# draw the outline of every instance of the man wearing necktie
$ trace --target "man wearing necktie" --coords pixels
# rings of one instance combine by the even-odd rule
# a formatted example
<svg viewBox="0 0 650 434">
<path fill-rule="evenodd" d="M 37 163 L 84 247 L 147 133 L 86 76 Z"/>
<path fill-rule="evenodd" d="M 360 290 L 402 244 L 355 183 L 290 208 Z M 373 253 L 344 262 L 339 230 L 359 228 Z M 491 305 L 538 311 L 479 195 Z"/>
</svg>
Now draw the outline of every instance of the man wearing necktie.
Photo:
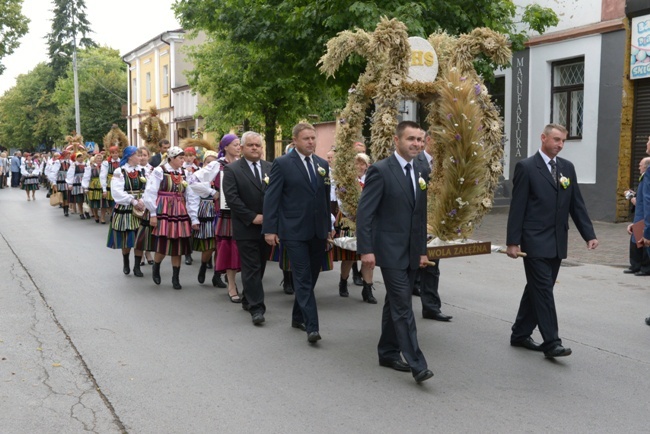
<svg viewBox="0 0 650 434">
<path fill-rule="evenodd" d="M 427 198 L 426 191 L 420 189 L 418 180 L 421 176 L 426 183 L 428 170 L 416 157 L 421 152 L 423 139 L 419 125 L 410 121 L 403 121 L 398 124 L 394 140 L 396 149 L 393 155 L 374 164 L 368 169 L 357 212 L 357 251 L 364 266 L 374 269 L 375 265 L 380 267 L 386 290 L 386 295 L 382 316 L 381 336 L 378 345 L 379 365 L 400 371 L 411 372 L 416 382 L 420 383 L 432 377 L 433 373 L 429 370 L 424 356 L 418 345 L 416 327 L 412 306 L 412 290 L 417 270 L 426 266 L 428 261 L 426 246 L 426 220 Z"/>
<path fill-rule="evenodd" d="M 293 139 L 296 150 L 274 160 L 269 177 L 269 184 L 265 194 L 262 231 L 268 244 L 275 247 L 281 240 L 288 254 L 292 272 L 295 296 L 291 326 L 307 331 L 308 343 L 315 343 L 320 339 L 318 315 L 314 291 L 326 250 L 326 239 L 333 237 L 332 224 L 330 214 L 330 194 L 329 167 L 326 161 L 314 154 L 316 147 L 316 133 L 314 127 L 307 123 L 299 123 L 293 129 Z"/>
<path fill-rule="evenodd" d="M 264 315 L 266 310 L 262 280 L 264 275 L 266 263 L 269 256 L 270 246 L 266 243 L 262 234 L 263 206 L 267 183 L 263 180 L 267 179 L 271 169 L 271 164 L 261 159 L 262 155 L 262 135 L 250 131 L 243 134 L 241 140 L 241 147 L 243 158 L 227 165 L 223 171 L 223 192 L 232 214 L 233 236 L 237 244 L 241 265 L 241 273 L 243 288 L 243 295 L 242 306 L 247 308 L 251 315 L 253 324 L 260 325 L 265 321 Z"/>
<path fill-rule="evenodd" d="M 589 249 L 597 249 L 598 241 L 581 195 L 574 166 L 570 161 L 557 157 L 564 145 L 567 135 L 566 127 L 556 124 L 548 124 L 542 133 L 540 150 L 532 156 L 518 162 L 515 167 L 513 181 L 513 190 L 507 226 L 507 255 L 515 259 L 522 250 L 527 256 L 523 259 L 527 282 L 510 338 L 511 345 L 535 351 L 543 351 L 547 358 L 571 355 L 571 349 L 563 347 L 558 332 L 558 324 L 553 294 L 553 290 L 562 260 L 567 257 L 568 231 L 569 214 Z M 537 326 L 544 340 L 541 345 L 536 343 L 530 335 Z"/>
</svg>

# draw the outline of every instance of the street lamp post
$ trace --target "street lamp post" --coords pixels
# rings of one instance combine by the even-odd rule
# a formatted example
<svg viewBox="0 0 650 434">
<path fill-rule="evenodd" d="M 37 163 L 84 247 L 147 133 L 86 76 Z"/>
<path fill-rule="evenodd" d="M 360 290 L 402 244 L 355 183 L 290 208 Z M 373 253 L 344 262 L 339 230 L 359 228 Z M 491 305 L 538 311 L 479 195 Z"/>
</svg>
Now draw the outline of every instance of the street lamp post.
<svg viewBox="0 0 650 434">
<path fill-rule="evenodd" d="M 81 135 L 80 118 L 79 88 L 78 80 L 77 61 L 76 40 L 73 52 L 73 60 L 72 58 L 73 66 L 74 93 L 75 107 L 75 111 L 76 131 L 78 135 Z"/>
</svg>

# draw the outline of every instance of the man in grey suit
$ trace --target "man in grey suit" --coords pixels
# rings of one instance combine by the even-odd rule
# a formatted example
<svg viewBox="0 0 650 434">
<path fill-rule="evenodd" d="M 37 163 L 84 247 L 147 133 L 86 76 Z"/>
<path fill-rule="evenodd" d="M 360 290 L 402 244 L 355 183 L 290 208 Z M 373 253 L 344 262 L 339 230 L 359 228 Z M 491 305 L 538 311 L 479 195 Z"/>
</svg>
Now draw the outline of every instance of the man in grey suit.
<svg viewBox="0 0 650 434">
<path fill-rule="evenodd" d="M 420 188 L 419 177 L 426 183 L 427 167 L 416 159 L 422 148 L 423 135 L 418 124 L 410 121 L 403 121 L 398 124 L 394 140 L 396 149 L 393 155 L 370 166 L 367 173 L 357 212 L 357 250 L 363 264 L 372 269 L 376 266 L 380 266 L 386 289 L 386 295 L 382 316 L 382 329 L 378 347 L 379 364 L 399 371 L 411 371 L 416 382 L 420 383 L 432 377 L 433 373 L 429 370 L 424 356 L 418 345 L 416 328 L 412 305 L 412 290 L 417 270 L 426 266 L 428 261 L 426 247 L 426 220 L 427 198 L 426 191 Z"/>
<path fill-rule="evenodd" d="M 542 133 L 540 150 L 532 156 L 518 162 L 515 167 L 513 182 L 513 190 L 507 226 L 507 255 L 516 259 L 521 251 L 527 253 L 523 260 L 527 281 L 510 339 L 511 345 L 535 351 L 543 351 L 547 358 L 567 356 L 572 353 L 571 349 L 563 347 L 558 332 L 558 324 L 553 292 L 562 259 L 567 258 L 568 236 L 568 219 L 569 214 L 589 249 L 597 249 L 598 241 L 581 195 L 574 166 L 570 161 L 557 157 L 564 145 L 567 135 L 566 127 L 556 124 L 548 124 Z M 537 325 L 544 341 L 541 345 L 533 341 L 531 334 Z"/>
<path fill-rule="evenodd" d="M 236 241 L 240 257 L 243 288 L 243 306 L 247 308 L 252 317 L 253 324 L 260 325 L 265 321 L 264 315 L 266 308 L 264 301 L 264 293 L 262 281 L 267 260 L 269 256 L 270 246 L 266 243 L 262 234 L 263 210 L 264 197 L 271 168 L 271 164 L 261 159 L 262 155 L 262 135 L 250 131 L 243 134 L 241 140 L 242 158 L 228 165 L 224 169 L 223 188 L 226 200 L 232 214 L 233 237 Z"/>
<path fill-rule="evenodd" d="M 324 258 L 327 238 L 333 235 L 330 213 L 330 190 L 329 165 L 325 160 L 314 154 L 316 147 L 316 133 L 314 127 L 307 123 L 299 123 L 293 129 L 294 151 L 275 159 L 272 165 L 269 184 L 265 194 L 263 213 L 264 217 L 262 230 L 269 245 L 276 246 L 281 241 L 288 254 L 291 266 L 295 296 L 291 326 L 306 331 L 308 342 L 313 344 L 320 340 L 318 315 L 314 290 Z"/>
</svg>

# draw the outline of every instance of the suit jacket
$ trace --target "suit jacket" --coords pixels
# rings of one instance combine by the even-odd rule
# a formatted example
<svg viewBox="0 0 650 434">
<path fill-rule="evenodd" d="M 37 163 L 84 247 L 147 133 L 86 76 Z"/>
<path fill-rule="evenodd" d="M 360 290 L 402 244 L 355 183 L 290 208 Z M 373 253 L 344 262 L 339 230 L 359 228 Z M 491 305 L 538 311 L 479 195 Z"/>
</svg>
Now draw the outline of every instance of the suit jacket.
<svg viewBox="0 0 650 434">
<path fill-rule="evenodd" d="M 281 240 L 307 241 L 314 238 L 326 239 L 332 227 L 330 209 L 330 174 L 328 162 L 312 153 L 317 186 L 316 191 L 312 189 L 306 167 L 296 151 L 289 153 L 274 160 L 269 177 L 270 181 L 265 196 L 263 230 L 263 234 L 277 234 Z M 318 173 L 321 168 L 324 174 Z"/>
<path fill-rule="evenodd" d="M 644 238 L 650 239 L 650 168 L 648 168 L 644 174 L 638 186 L 634 222 L 644 220 Z"/>
<path fill-rule="evenodd" d="M 559 182 L 555 183 L 548 167 L 540 153 L 536 152 L 533 156 L 518 162 L 515 168 L 513 183 L 513 191 L 507 226 L 507 245 L 518 245 L 529 257 L 556 258 L 563 259 L 567 257 L 568 234 L 568 217 L 571 216 L 583 239 L 587 241 L 597 238 L 581 195 L 574 166 L 570 161 L 556 157 L 558 178 L 563 176 L 569 179 L 570 185 L 565 188 Z"/>
<path fill-rule="evenodd" d="M 150 158 L 149 163 L 153 168 L 158 167 L 161 163 L 162 158 L 162 154 L 158 153 L 156 154 Z"/>
<path fill-rule="evenodd" d="M 259 161 L 260 178 L 262 182 L 258 182 L 245 159 L 243 158 L 225 166 L 223 170 L 223 193 L 230 208 L 232 217 L 233 233 L 234 240 L 260 240 L 262 226 L 252 223 L 257 214 L 263 214 L 263 207 L 265 192 L 267 186 L 264 180 L 265 176 L 270 174 L 271 164 L 263 160 Z"/>
<path fill-rule="evenodd" d="M 420 255 L 426 255 L 426 221 L 427 199 L 426 190 L 421 190 L 416 181 L 416 198 L 413 200 L 412 187 L 409 188 L 404 172 L 395 155 L 391 156 L 369 167 L 357 211 L 357 254 L 374 253 L 377 266 L 389 268 L 406 269 L 419 269 Z M 427 182 L 429 172 L 427 164 L 416 158 L 412 162 L 414 175 L 421 176 Z"/>
</svg>

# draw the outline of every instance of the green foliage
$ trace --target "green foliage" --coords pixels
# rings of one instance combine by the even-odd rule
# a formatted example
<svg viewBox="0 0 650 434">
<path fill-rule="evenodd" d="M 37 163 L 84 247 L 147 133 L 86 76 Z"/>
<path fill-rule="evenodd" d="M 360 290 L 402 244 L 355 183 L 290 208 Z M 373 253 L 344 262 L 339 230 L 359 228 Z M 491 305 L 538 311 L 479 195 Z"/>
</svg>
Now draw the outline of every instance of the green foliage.
<svg viewBox="0 0 650 434">
<path fill-rule="evenodd" d="M 19 76 L 14 87 L 7 91 L 0 99 L 0 142 L 3 146 L 20 148 L 25 150 L 34 149 L 41 143 L 51 147 L 57 135 L 56 126 L 56 113 L 52 111 L 51 95 L 46 87 L 52 73 L 50 67 L 44 63 L 40 63 L 30 72 Z"/>
<path fill-rule="evenodd" d="M 121 112 L 122 104 L 127 104 L 127 82 L 124 76 L 124 65 L 117 50 L 106 47 L 93 47 L 78 52 L 78 70 L 81 132 L 85 141 L 92 141 L 99 144 L 103 143 L 103 136 L 109 132 L 112 124 L 117 124 L 122 130 L 126 130 L 126 121 L 122 117 Z M 58 80 L 52 99 L 59 109 L 57 136 L 61 138 L 75 129 L 74 92 L 73 72 L 72 65 L 69 65 L 65 75 Z"/>
<path fill-rule="evenodd" d="M 23 0 L 3 0 L 0 4 L 0 61 L 5 57 L 13 53 L 15 49 L 19 46 L 19 39 L 27 33 L 29 20 L 22 13 L 22 6 Z M 5 66 L 0 62 L 0 76 L 4 72 Z"/>
<path fill-rule="evenodd" d="M 88 35 L 92 32 L 90 28 L 90 24 L 86 17 L 85 8 L 85 0 L 53 0 L 54 6 L 53 13 L 52 28 L 51 32 L 47 35 L 48 53 L 53 71 L 52 81 L 49 83 L 52 89 L 57 79 L 63 75 L 71 62 L 75 44 L 78 47 L 93 47 L 97 45 Z"/>
<path fill-rule="evenodd" d="M 428 0 L 406 2 L 395 0 L 355 1 L 253 0 L 176 0 L 174 11 L 185 29 L 204 30 L 211 38 L 210 47 L 200 47 L 191 54 L 196 64 L 190 80 L 196 91 L 208 98 L 201 111 L 213 127 L 225 128 L 226 124 L 241 123 L 243 118 L 270 121 L 269 113 L 276 112 L 280 123 L 294 123 L 324 105 L 344 107 L 347 88 L 357 80 L 366 65 L 362 59 L 353 57 L 346 68 L 339 70 L 335 79 L 326 79 L 317 69 L 317 62 L 324 53 L 326 42 L 341 31 L 359 28 L 370 31 L 375 28 L 381 17 L 396 18 L 405 23 L 411 36 L 426 37 L 437 30 L 444 30 L 451 34 L 468 33 L 476 27 L 486 27 L 509 35 L 515 50 L 522 49 L 530 29 L 540 32 L 557 23 L 557 17 L 550 9 L 532 5 L 523 10 L 522 23 L 516 22 L 518 10 L 512 0 Z M 489 78 L 494 67 L 486 58 L 476 65 Z"/>
<path fill-rule="evenodd" d="M 50 91 L 48 86 L 53 76 L 52 67 L 42 62 L 28 73 L 18 77 L 16 85 L 0 97 L 0 144 L 25 149 L 35 149 L 37 145 L 42 144 L 49 148 L 55 145 L 60 146 L 64 144 L 64 137 L 75 129 L 73 72 L 70 64 L 64 76 L 57 81 L 54 91 Z M 121 105 L 126 103 L 127 85 L 124 75 L 124 66 L 118 51 L 105 47 L 96 47 L 78 52 L 78 65 L 80 96 L 80 109 L 82 133 L 86 141 L 93 141 L 101 145 L 104 135 L 109 131 L 112 124 L 116 123 L 125 131 L 126 123 L 121 114 Z"/>
</svg>

